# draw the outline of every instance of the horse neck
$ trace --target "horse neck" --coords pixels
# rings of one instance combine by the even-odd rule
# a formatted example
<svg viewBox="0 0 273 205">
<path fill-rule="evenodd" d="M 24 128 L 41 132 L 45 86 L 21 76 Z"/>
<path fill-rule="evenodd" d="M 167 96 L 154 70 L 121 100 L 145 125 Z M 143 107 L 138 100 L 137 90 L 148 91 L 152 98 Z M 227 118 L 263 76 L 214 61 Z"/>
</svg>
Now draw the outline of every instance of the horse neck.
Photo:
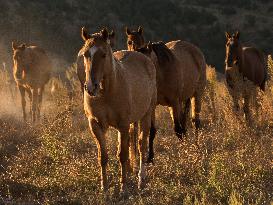
<svg viewBox="0 0 273 205">
<path fill-rule="evenodd" d="M 153 50 L 151 53 L 151 57 L 150 57 L 153 63 L 154 64 L 156 69 L 159 69 L 159 63 L 158 58 L 155 52 Z"/>
<path fill-rule="evenodd" d="M 244 57 L 243 48 L 241 43 L 239 43 L 238 50 L 238 58 L 239 56 L 238 63 L 239 67 L 242 71 L 242 67 L 244 66 Z"/>
</svg>

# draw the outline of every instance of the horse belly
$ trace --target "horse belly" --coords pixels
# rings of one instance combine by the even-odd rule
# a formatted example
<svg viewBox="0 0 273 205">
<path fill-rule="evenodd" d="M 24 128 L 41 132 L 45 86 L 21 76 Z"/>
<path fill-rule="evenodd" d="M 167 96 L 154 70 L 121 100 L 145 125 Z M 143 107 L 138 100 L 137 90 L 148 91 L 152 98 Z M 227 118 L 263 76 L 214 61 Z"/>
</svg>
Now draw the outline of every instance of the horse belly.
<svg viewBox="0 0 273 205">
<path fill-rule="evenodd" d="M 151 103 L 155 90 L 147 80 L 146 83 L 142 81 L 135 81 L 134 89 L 133 87 L 132 90 L 132 94 L 130 120 L 131 122 L 135 122 L 140 120 L 147 112 L 149 109 L 151 105 Z"/>
</svg>

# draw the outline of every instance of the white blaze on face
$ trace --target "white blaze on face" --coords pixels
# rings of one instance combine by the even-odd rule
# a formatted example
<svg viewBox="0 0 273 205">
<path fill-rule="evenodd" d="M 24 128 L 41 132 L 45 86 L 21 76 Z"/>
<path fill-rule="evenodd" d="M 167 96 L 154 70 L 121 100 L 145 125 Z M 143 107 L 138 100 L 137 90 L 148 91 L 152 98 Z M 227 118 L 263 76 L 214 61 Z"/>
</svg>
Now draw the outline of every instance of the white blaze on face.
<svg viewBox="0 0 273 205">
<path fill-rule="evenodd" d="M 97 51 L 98 49 L 98 47 L 96 46 L 94 46 L 90 48 L 88 52 L 89 52 L 90 56 L 91 61 Z M 93 88 L 92 85 L 91 76 L 90 76 L 87 83 L 87 88 L 90 92 Z M 84 58 L 85 61 L 88 59 Z M 92 69 L 88 70 L 91 71 L 91 70 Z M 90 65 L 91 67 L 91 64 Z"/>
<path fill-rule="evenodd" d="M 98 47 L 94 46 L 90 48 L 89 51 L 91 59 L 92 59 L 94 55 L 98 49 Z"/>
</svg>

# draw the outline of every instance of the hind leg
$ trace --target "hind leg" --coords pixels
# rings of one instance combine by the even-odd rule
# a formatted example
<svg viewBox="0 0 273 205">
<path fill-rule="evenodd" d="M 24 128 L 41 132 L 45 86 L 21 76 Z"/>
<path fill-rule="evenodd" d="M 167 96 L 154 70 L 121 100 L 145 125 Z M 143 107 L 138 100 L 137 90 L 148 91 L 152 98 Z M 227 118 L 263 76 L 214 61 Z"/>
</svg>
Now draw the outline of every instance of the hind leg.
<svg viewBox="0 0 273 205">
<path fill-rule="evenodd" d="M 189 97 L 188 101 L 187 99 L 184 107 L 184 112 L 181 112 L 181 116 L 180 121 L 182 128 L 183 132 L 184 130 L 183 134 L 186 134 L 187 129 L 186 128 L 187 123 L 187 119 L 189 115 L 191 103 L 191 99 Z"/>
<path fill-rule="evenodd" d="M 176 104 L 171 107 L 171 113 L 174 124 L 174 129 L 177 137 L 181 140 L 182 138 L 182 134 L 185 134 L 185 131 L 181 125 L 180 122 L 181 108 L 182 106 L 177 102 Z"/>
<path fill-rule="evenodd" d="M 41 87 L 38 91 L 38 96 L 37 111 L 37 115 L 38 121 L 40 119 L 40 115 L 42 103 L 42 99 L 43 95 L 44 87 Z"/>
<path fill-rule="evenodd" d="M 101 183 L 101 189 L 106 192 L 108 188 L 108 185 L 106 171 L 108 160 L 108 156 L 106 144 L 106 140 L 105 135 L 107 128 L 102 127 L 97 121 L 93 119 L 89 119 L 89 126 L 92 133 L 95 139 L 97 145 L 98 153 L 98 162 L 100 167 Z"/>
<path fill-rule="evenodd" d="M 138 178 L 139 176 L 138 183 L 138 187 L 140 190 L 143 186 L 143 180 L 146 175 L 145 164 L 146 157 L 147 151 L 147 142 L 149 133 L 151 126 L 151 111 L 150 111 L 141 119 L 140 124 L 140 134 L 138 143 L 139 145 L 139 150 L 140 160 L 139 171 Z"/>
<path fill-rule="evenodd" d="M 31 90 L 32 92 L 32 111 L 31 109 L 32 113 L 31 113 L 32 115 L 32 122 L 34 123 L 36 120 L 36 115 L 38 103 L 38 89 L 37 90 L 36 88 Z"/>
<path fill-rule="evenodd" d="M 23 118 L 25 122 L 26 120 L 26 113 L 25 109 L 26 105 L 25 94 L 25 90 L 27 90 L 23 87 L 18 85 L 18 86 L 20 93 L 21 97 L 21 101 L 23 113 Z"/>
<path fill-rule="evenodd" d="M 129 160 L 130 160 L 129 164 L 129 168 L 133 167 L 132 168 L 132 171 L 135 172 L 137 168 L 136 160 L 137 150 L 137 142 L 138 134 L 138 130 L 139 126 L 137 121 L 136 123 L 134 123 L 132 127 L 130 129 L 130 134 L 129 151 Z"/>
<path fill-rule="evenodd" d="M 153 110 L 151 116 L 151 124 L 149 138 L 149 151 L 148 156 L 147 163 L 153 163 L 154 155 L 154 150 L 153 145 L 156 134 L 155 121 L 155 110 Z"/>
<path fill-rule="evenodd" d="M 29 109 L 30 116 L 32 112 L 32 93 L 30 89 L 26 89 L 27 94 L 28 94 L 30 104 L 29 102 L 29 107 L 30 111 Z"/>
<path fill-rule="evenodd" d="M 201 124 L 200 120 L 201 104 L 202 106 L 201 102 L 202 104 L 201 100 L 201 96 L 200 94 L 196 94 L 194 97 L 194 105 L 195 103 L 193 114 L 194 112 L 194 118 L 195 128 L 198 129 L 200 128 Z"/>
</svg>

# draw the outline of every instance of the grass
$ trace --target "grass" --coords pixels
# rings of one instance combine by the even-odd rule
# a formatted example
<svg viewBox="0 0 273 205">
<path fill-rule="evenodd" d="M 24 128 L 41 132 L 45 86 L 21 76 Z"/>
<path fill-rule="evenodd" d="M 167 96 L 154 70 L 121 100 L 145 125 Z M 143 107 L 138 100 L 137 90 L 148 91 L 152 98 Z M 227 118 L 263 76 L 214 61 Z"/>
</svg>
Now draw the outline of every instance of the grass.
<svg viewBox="0 0 273 205">
<path fill-rule="evenodd" d="M 156 112 L 157 118 L 158 135 L 155 141 L 155 165 L 148 167 L 147 185 L 143 191 L 138 191 L 136 187 L 137 178 L 133 174 L 130 178 L 129 196 L 125 199 L 120 197 L 118 193 L 118 183 L 119 167 L 116 155 L 117 149 L 117 131 L 110 128 L 107 139 L 110 159 L 108 169 L 110 184 L 110 196 L 107 200 L 101 195 L 97 159 L 97 148 L 88 128 L 87 121 L 84 115 L 80 90 L 76 87 L 77 91 L 73 105 L 73 113 L 68 107 L 67 93 L 62 85 L 54 94 L 50 94 L 50 87 L 47 88 L 43 111 L 43 118 L 40 124 L 34 125 L 22 123 L 20 111 L 20 99 L 13 86 L 9 86 L 1 81 L 0 85 L 1 89 L 0 128 L 0 204 L 145 204 L 228 204 L 232 205 L 247 204 L 270 204 L 272 200 L 272 147 L 273 125 L 273 83 L 272 78 L 262 99 L 261 115 L 257 115 L 253 109 L 256 118 L 253 126 L 247 126 L 242 115 L 235 115 L 232 110 L 232 102 L 224 82 L 217 80 L 214 68 L 209 67 L 208 72 L 209 80 L 203 106 L 202 117 L 203 127 L 197 135 L 189 122 L 189 132 L 182 142 L 174 135 L 170 116 L 166 108 L 158 107 Z M 273 70 L 273 62 L 269 57 L 269 69 L 272 76 Z M 14 98 L 14 104 L 7 105 L 6 100 L 10 101 Z M 1 78 L 7 78 L 5 74 L 1 73 Z M 9 93 L 13 91 L 13 97 Z"/>
</svg>

